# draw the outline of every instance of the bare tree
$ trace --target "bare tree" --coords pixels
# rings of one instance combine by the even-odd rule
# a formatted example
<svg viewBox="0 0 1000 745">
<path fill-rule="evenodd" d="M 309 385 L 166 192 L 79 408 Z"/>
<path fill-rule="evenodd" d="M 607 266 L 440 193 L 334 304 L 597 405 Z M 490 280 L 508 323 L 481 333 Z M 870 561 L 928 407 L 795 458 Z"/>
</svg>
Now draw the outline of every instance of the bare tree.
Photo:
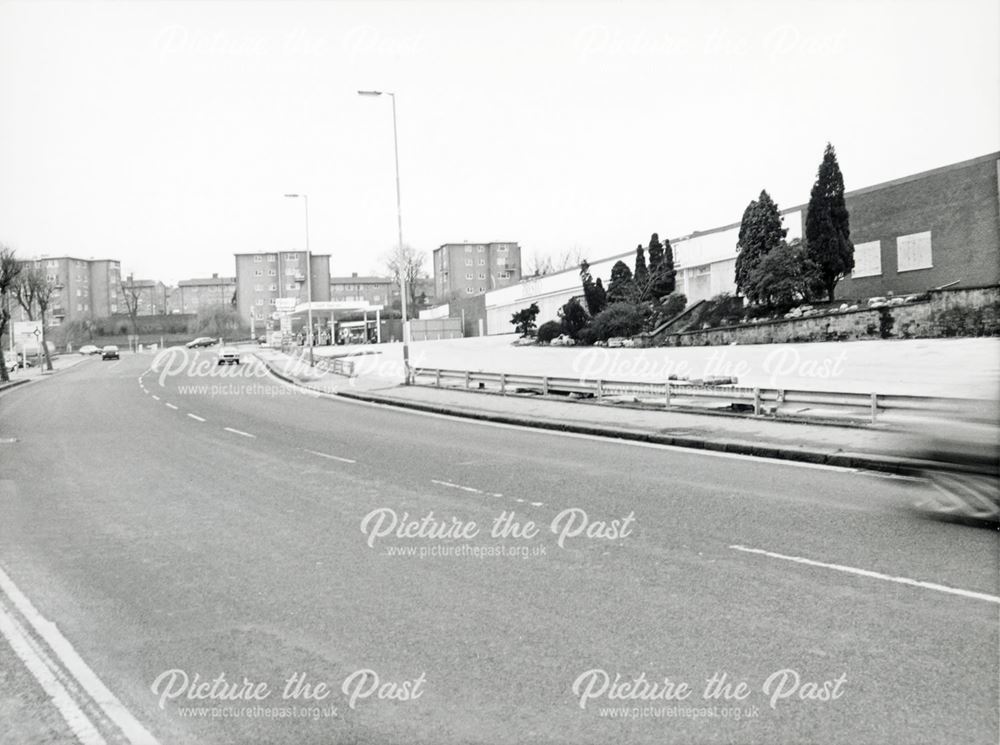
<svg viewBox="0 0 1000 745">
<path fill-rule="evenodd" d="M 16 258 L 14 250 L 0 243 L 0 338 L 5 332 L 10 333 L 8 329 L 10 318 L 10 301 L 19 276 L 22 270 L 22 265 Z M 2 346 L 0 344 L 0 382 L 9 382 L 9 376 Z"/>
<path fill-rule="evenodd" d="M 544 254 L 533 252 L 526 266 L 525 276 L 542 276 L 578 267 L 584 258 L 582 246 L 574 245 L 573 247 L 554 255 L 550 253 Z"/>
<path fill-rule="evenodd" d="M 399 286 L 401 272 L 407 293 L 407 317 L 414 317 L 416 309 L 417 291 L 418 280 L 428 277 L 424 268 L 425 256 L 424 252 L 404 244 L 401 251 L 397 249 L 388 254 L 384 258 L 384 264 L 393 278 L 397 287 Z"/>
<path fill-rule="evenodd" d="M 19 303 L 27 314 L 30 320 L 35 320 L 36 313 L 41 323 L 41 341 L 45 362 L 45 369 L 51 372 L 53 368 L 46 338 L 47 318 L 47 313 L 55 288 L 55 283 L 49 280 L 43 267 L 37 263 L 23 265 L 15 287 L 15 295 Z"/>
<path fill-rule="evenodd" d="M 121 288 L 126 310 L 131 322 L 133 336 L 138 336 L 138 315 L 142 291 L 141 287 L 136 287 L 134 283 L 133 275 L 130 274 L 127 281 L 121 281 Z"/>
</svg>

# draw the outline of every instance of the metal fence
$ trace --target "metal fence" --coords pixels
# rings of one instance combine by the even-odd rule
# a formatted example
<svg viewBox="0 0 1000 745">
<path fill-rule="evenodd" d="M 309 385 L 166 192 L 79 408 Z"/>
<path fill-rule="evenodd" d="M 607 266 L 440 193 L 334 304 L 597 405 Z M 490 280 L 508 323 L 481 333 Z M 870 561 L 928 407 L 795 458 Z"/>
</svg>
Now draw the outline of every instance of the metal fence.
<svg viewBox="0 0 1000 745">
<path fill-rule="evenodd" d="M 989 417 L 985 410 L 996 404 L 967 398 L 935 397 L 862 393 L 774 389 L 733 385 L 699 385 L 681 381 L 647 382 L 577 378 L 416 367 L 411 369 L 411 380 L 416 385 L 494 391 L 502 394 L 525 393 L 547 395 L 577 394 L 599 400 L 621 398 L 669 409 L 723 409 L 761 416 L 791 416 L 849 418 L 875 423 L 884 414 L 899 414 L 906 417 Z"/>
</svg>

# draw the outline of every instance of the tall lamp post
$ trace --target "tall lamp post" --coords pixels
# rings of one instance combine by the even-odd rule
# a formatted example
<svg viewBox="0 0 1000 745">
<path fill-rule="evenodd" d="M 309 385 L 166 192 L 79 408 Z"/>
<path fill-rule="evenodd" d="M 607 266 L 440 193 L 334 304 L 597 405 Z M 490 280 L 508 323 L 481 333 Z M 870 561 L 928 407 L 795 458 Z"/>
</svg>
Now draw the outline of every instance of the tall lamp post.
<svg viewBox="0 0 1000 745">
<path fill-rule="evenodd" d="M 285 194 L 285 198 L 297 198 L 301 197 L 304 201 L 305 211 L 306 261 L 307 303 L 307 315 L 309 360 L 310 367 L 314 366 L 313 345 L 312 293 L 311 276 L 311 255 L 309 245 L 308 196 L 305 194 Z"/>
<path fill-rule="evenodd" d="M 400 286 L 403 348 L 404 385 L 409 385 L 410 381 L 409 366 L 407 304 L 407 295 L 404 275 L 405 271 L 401 216 L 400 181 L 399 175 L 398 142 L 396 116 L 395 94 L 391 92 L 375 91 L 357 91 L 360 96 L 380 96 L 384 94 L 390 96 L 392 100 L 393 128 L 395 161 L 397 205 L 398 240 L 398 247 L 399 255 L 397 265 Z"/>
</svg>

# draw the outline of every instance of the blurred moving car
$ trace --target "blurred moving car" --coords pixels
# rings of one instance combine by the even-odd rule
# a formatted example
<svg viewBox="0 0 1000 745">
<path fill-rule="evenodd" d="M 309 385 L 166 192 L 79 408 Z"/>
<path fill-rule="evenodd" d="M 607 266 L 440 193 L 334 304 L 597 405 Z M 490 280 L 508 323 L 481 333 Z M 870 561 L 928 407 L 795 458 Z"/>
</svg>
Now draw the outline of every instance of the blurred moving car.
<svg viewBox="0 0 1000 745">
<path fill-rule="evenodd" d="M 1000 428 L 995 417 L 995 402 L 982 401 L 980 411 L 957 411 L 954 420 L 946 422 L 940 421 L 927 428 L 919 450 L 907 454 L 920 460 L 921 466 L 908 474 L 924 479 L 930 487 L 915 506 L 919 510 L 945 519 L 995 524 L 1000 522 Z"/>
<path fill-rule="evenodd" d="M 219 357 L 217 365 L 223 365 L 240 364 L 239 352 L 235 348 L 227 347 L 220 350 Z"/>
<path fill-rule="evenodd" d="M 79 353 L 83 355 L 90 355 L 99 354 L 102 352 L 101 348 L 95 345 L 91 344 L 80 346 Z"/>
<path fill-rule="evenodd" d="M 119 348 L 114 345 L 107 345 L 102 349 L 101 354 L 102 361 L 112 359 L 116 360 L 120 359 L 119 354 Z"/>
<path fill-rule="evenodd" d="M 216 339 L 209 337 L 198 337 L 189 342 L 184 345 L 188 348 L 210 347 L 216 345 Z"/>
</svg>

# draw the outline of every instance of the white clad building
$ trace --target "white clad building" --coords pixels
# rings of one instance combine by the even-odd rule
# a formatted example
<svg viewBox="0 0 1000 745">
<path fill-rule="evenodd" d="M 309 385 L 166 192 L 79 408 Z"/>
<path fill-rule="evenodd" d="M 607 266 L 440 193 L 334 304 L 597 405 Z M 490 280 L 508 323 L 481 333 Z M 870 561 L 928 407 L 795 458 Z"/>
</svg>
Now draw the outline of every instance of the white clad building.
<svg viewBox="0 0 1000 745">
<path fill-rule="evenodd" d="M 676 289 L 687 297 L 689 304 L 727 292 L 735 294 L 735 264 L 740 223 L 731 225 L 670 240 L 677 274 Z M 517 284 L 485 293 L 488 334 L 512 333 L 513 329 L 510 320 L 512 314 L 534 303 L 539 306 L 538 324 L 558 319 L 558 311 L 571 297 L 583 295 L 578 267 L 553 274 L 528 278 Z M 612 266 L 620 259 L 634 270 L 634 250 L 590 263 L 590 271 L 595 281 L 600 278 L 607 289 Z M 782 212 L 789 241 L 802 237 L 803 213 L 801 207 Z"/>
</svg>

